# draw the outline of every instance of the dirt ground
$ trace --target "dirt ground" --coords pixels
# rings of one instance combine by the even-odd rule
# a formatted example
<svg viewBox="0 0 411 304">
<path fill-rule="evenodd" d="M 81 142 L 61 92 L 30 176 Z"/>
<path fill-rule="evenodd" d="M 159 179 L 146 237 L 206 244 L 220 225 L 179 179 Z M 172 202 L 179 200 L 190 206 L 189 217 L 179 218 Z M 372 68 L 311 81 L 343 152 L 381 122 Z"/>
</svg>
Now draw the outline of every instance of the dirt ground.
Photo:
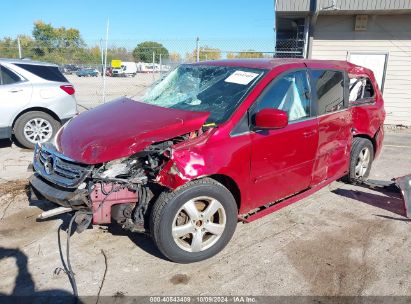
<svg viewBox="0 0 411 304">
<path fill-rule="evenodd" d="M 158 80 L 161 76 L 159 73 L 152 74 L 146 73 L 139 73 L 134 77 L 106 77 L 106 102 L 122 96 L 130 97 L 135 99 L 143 95 L 148 87 L 154 82 Z M 75 96 L 79 106 L 79 111 L 82 111 L 86 108 L 92 108 L 103 102 L 103 93 L 104 81 L 102 77 L 79 77 L 75 75 L 66 75 L 66 77 L 74 86 L 76 90 Z"/>
<path fill-rule="evenodd" d="M 126 232 L 115 226 L 95 227 L 80 234 L 73 234 L 71 241 L 71 263 L 75 273 L 80 296 L 97 295 L 106 269 L 107 273 L 101 291 L 101 295 L 297 295 L 411 295 L 411 221 L 403 216 L 401 202 L 397 195 L 336 182 L 306 199 L 249 224 L 239 224 L 231 242 L 220 254 L 206 261 L 188 265 L 180 265 L 165 260 L 146 236 Z M 53 206 L 49 203 L 39 203 L 30 205 L 25 192 L 29 174 L 26 169 L 31 160 L 32 153 L 5 142 L 0 146 L 0 295 L 69 294 L 73 291 L 64 270 L 59 251 L 59 240 L 65 255 L 66 230 L 70 215 L 41 222 L 36 222 L 37 215 Z M 411 133 L 398 132 L 386 134 L 385 146 L 381 158 L 376 161 L 372 170 L 372 178 L 388 180 L 411 172 Z M 107 258 L 107 269 L 105 262 L 103 250 Z"/>
</svg>

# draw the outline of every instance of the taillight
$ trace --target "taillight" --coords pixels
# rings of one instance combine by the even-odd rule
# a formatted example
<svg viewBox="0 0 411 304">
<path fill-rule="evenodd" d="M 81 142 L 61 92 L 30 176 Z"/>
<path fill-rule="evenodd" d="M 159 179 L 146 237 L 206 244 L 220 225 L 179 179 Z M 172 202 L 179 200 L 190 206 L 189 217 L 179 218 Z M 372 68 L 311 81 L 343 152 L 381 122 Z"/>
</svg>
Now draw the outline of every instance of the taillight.
<svg viewBox="0 0 411 304">
<path fill-rule="evenodd" d="M 72 95 L 75 93 L 75 90 L 73 86 L 71 85 L 64 85 L 60 86 L 61 89 L 67 93 L 67 94 Z"/>
</svg>

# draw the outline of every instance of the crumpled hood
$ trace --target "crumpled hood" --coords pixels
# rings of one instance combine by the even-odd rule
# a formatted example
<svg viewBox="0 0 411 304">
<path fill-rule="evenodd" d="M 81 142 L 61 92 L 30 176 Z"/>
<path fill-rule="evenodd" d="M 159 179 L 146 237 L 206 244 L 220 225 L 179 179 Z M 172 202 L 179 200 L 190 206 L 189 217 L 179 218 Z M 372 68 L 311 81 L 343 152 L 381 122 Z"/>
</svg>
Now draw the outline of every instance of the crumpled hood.
<svg viewBox="0 0 411 304">
<path fill-rule="evenodd" d="M 57 150 L 64 155 L 76 161 L 87 164 L 97 164 L 128 156 L 140 151 L 152 143 L 169 139 L 193 131 L 200 129 L 209 116 L 209 112 L 197 112 L 165 108 L 135 101 L 127 98 L 121 98 L 97 107 L 81 114 L 71 120 L 59 133 L 56 140 Z"/>
</svg>

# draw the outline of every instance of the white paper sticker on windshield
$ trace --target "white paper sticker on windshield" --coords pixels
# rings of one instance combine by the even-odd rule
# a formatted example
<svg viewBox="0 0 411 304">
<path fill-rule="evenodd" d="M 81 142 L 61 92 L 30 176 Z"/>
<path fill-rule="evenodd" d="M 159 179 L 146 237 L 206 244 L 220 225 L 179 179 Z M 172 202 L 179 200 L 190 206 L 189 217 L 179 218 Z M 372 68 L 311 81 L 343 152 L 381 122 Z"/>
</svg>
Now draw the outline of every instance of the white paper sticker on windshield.
<svg viewBox="0 0 411 304">
<path fill-rule="evenodd" d="M 246 85 L 248 84 L 260 74 L 249 72 L 248 72 L 237 70 L 227 78 L 226 77 L 225 82 L 235 83 L 237 84 Z"/>
</svg>

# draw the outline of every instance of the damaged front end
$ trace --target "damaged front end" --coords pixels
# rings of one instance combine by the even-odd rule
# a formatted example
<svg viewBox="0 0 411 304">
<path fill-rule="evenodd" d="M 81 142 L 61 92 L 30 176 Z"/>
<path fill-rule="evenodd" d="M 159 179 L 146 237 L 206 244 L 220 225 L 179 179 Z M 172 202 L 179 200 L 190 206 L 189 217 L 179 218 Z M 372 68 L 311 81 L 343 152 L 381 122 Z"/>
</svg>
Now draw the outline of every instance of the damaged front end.
<svg viewBox="0 0 411 304">
<path fill-rule="evenodd" d="M 29 180 L 35 194 L 70 210 L 78 210 L 89 216 L 93 224 L 108 224 L 113 219 L 127 229 L 133 231 L 142 232 L 146 231 L 145 217 L 150 201 L 158 195 L 164 188 L 156 180 L 161 170 L 170 160 L 173 146 L 184 141 L 197 137 L 201 131 L 196 131 L 164 141 L 153 143 L 142 150 L 132 155 L 100 164 L 90 165 L 82 164 L 59 153 L 51 143 L 42 144 L 37 146 L 34 153 L 33 169 L 35 173 Z"/>
</svg>

